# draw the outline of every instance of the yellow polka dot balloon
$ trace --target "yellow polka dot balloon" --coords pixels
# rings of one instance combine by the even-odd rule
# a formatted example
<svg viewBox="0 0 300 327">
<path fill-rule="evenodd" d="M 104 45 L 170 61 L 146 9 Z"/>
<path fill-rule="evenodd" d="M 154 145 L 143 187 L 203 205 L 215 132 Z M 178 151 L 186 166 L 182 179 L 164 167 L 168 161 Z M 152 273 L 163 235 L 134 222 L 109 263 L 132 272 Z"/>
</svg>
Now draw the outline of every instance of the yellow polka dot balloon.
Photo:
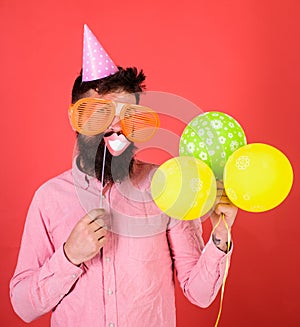
<svg viewBox="0 0 300 327">
<path fill-rule="evenodd" d="M 293 172 L 291 164 L 285 155 L 276 148 L 266 144 L 260 143 L 252 143 L 244 146 L 235 151 L 229 158 L 225 165 L 224 174 L 224 186 L 228 197 L 236 206 L 246 211 L 253 212 L 261 212 L 269 210 L 277 206 L 284 201 L 291 189 L 293 181 Z"/>
<path fill-rule="evenodd" d="M 195 219 L 204 215 L 213 207 L 216 197 L 216 181 L 213 173 L 209 166 L 202 161 L 196 158 L 187 156 L 182 156 L 170 159 L 161 165 L 154 174 L 151 183 L 151 194 L 157 206 L 170 217 L 181 220 L 190 220 Z"/>
</svg>

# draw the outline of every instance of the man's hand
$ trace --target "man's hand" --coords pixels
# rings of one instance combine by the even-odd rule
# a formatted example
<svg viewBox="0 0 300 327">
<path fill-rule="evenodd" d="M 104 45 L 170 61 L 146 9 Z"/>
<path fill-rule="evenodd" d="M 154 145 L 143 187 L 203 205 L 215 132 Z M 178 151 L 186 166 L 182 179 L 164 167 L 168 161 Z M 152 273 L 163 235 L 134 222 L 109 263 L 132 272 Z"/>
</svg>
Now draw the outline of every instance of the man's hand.
<svg viewBox="0 0 300 327">
<path fill-rule="evenodd" d="M 228 229 L 230 230 L 234 222 L 235 218 L 237 214 L 238 208 L 231 203 L 226 194 L 222 183 L 218 181 L 217 188 L 218 186 L 217 195 L 217 202 L 214 211 L 211 215 L 211 220 L 214 230 L 212 237 L 213 241 L 218 248 L 223 251 L 226 252 L 228 248 Z M 222 219 L 222 215 L 224 215 L 224 220 Z M 215 227 L 218 223 L 218 225 L 215 229 Z M 227 228 L 226 226 L 227 223 Z"/>
<path fill-rule="evenodd" d="M 64 246 L 64 250 L 65 254 L 69 261 L 76 265 L 78 265 L 92 258 L 99 253 L 99 250 L 103 247 L 107 240 L 106 235 L 107 231 L 104 227 L 104 222 L 102 219 L 105 215 L 105 211 L 102 209 L 94 209 L 78 221 L 68 238 Z"/>
</svg>

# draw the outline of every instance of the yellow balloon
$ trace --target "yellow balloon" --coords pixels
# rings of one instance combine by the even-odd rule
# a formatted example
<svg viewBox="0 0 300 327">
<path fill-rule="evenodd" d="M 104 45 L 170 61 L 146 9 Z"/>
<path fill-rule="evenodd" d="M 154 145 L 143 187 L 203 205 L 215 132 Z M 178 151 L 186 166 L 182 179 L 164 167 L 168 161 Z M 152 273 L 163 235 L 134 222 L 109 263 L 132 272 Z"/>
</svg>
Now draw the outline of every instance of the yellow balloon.
<svg viewBox="0 0 300 327">
<path fill-rule="evenodd" d="M 226 193 L 230 200 L 238 207 L 246 211 L 253 212 L 261 212 L 269 210 L 279 205 L 287 196 L 292 186 L 293 180 L 293 172 L 291 164 L 285 155 L 276 148 L 266 144 L 260 143 L 254 143 L 243 146 L 237 150 L 231 155 L 226 163 L 224 171 L 224 185 Z"/>
<path fill-rule="evenodd" d="M 216 197 L 216 181 L 213 173 L 209 166 L 197 158 L 186 156 L 181 156 L 170 159 L 161 165 L 154 174 L 151 183 L 151 194 L 157 206 L 170 217 L 181 220 L 191 220 L 202 216 L 210 210 L 214 204 Z"/>
</svg>

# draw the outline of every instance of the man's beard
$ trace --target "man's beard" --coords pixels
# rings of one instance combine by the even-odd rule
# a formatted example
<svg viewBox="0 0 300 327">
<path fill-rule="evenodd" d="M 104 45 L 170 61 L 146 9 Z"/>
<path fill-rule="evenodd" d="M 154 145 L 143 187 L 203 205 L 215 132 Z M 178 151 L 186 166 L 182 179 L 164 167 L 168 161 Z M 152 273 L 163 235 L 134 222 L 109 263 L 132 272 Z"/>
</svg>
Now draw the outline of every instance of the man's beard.
<svg viewBox="0 0 300 327">
<path fill-rule="evenodd" d="M 105 149 L 104 134 L 89 137 L 78 133 L 77 138 L 77 152 L 78 150 L 77 164 L 80 169 L 88 175 L 96 177 L 103 185 L 108 182 L 121 182 L 128 176 L 131 174 L 133 167 L 135 146 L 132 142 L 125 151 L 118 156 L 112 156 L 110 152 L 106 149 L 103 182 L 102 179 L 102 175 L 104 152 Z"/>
</svg>

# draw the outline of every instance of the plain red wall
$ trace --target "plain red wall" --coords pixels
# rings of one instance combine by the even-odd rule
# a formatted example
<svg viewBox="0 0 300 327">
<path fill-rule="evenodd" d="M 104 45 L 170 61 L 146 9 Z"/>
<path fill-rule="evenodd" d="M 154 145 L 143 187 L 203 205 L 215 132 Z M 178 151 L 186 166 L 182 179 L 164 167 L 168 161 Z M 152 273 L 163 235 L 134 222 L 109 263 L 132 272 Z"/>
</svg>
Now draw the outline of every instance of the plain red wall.
<svg viewBox="0 0 300 327">
<path fill-rule="evenodd" d="M 26 326 L 13 312 L 8 297 L 8 282 L 14 270 L 26 212 L 35 189 L 44 181 L 70 167 L 74 142 L 74 136 L 68 124 L 67 113 L 72 83 L 80 69 L 81 63 L 83 23 L 87 23 L 118 65 L 142 67 L 148 76 L 148 89 L 175 93 L 192 101 L 205 111 L 220 110 L 232 115 L 244 127 L 249 143 L 260 142 L 274 145 L 288 156 L 294 168 L 295 178 L 292 191 L 284 203 L 269 212 L 256 214 L 240 211 L 233 232 L 235 246 L 230 274 L 226 286 L 224 303 L 220 326 L 300 326 L 299 309 L 299 204 L 299 110 L 300 106 L 299 87 L 300 66 L 299 27 L 300 9 L 298 0 L 218 0 L 153 1 L 122 0 L 108 1 L 0 0 L 1 49 L 1 109 L 2 113 L 1 136 L 1 191 L 0 282 L 1 301 L 0 326 Z M 209 309 L 201 309 L 188 303 L 177 287 L 178 326 L 214 326 L 219 306 L 219 296 Z M 49 316 L 30 324 L 37 327 L 48 326 Z M 205 223 L 206 235 L 210 226 Z"/>
</svg>

